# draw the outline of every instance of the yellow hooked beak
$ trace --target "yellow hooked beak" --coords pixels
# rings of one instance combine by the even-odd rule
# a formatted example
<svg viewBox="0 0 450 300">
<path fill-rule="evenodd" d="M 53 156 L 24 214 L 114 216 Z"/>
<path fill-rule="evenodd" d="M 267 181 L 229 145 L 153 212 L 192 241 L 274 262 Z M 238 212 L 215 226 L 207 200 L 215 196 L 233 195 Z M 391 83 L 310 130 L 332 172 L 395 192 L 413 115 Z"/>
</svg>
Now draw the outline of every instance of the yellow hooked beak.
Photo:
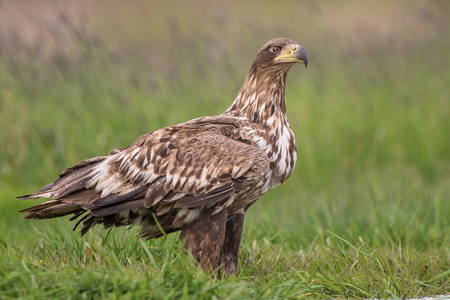
<svg viewBox="0 0 450 300">
<path fill-rule="evenodd" d="M 296 44 L 291 45 L 283 48 L 283 49 L 279 54 L 274 60 L 278 62 L 285 63 L 301 63 L 305 64 L 305 68 L 307 66 L 308 62 L 308 56 L 306 50 L 302 47 Z"/>
</svg>

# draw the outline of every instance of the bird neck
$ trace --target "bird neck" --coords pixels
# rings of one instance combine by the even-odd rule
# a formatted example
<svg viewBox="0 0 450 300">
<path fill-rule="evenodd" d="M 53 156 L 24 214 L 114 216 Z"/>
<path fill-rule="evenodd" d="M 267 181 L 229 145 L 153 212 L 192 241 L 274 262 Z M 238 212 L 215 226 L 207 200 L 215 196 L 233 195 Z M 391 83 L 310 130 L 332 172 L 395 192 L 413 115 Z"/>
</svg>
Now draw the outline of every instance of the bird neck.
<svg viewBox="0 0 450 300">
<path fill-rule="evenodd" d="M 270 122 L 275 117 L 284 117 L 286 113 L 285 87 L 288 70 L 270 69 L 262 70 L 252 66 L 241 88 L 232 104 L 223 114 L 238 117 L 244 117 L 251 122 L 260 123 Z"/>
</svg>

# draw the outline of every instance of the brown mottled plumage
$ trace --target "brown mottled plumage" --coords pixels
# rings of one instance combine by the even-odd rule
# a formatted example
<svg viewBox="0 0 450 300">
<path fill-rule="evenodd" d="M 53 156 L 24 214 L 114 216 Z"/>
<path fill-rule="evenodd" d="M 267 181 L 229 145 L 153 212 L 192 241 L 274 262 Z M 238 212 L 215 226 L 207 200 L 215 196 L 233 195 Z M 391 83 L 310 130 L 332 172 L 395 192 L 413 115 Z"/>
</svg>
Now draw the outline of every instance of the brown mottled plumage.
<svg viewBox="0 0 450 300">
<path fill-rule="evenodd" d="M 291 39 L 275 38 L 265 44 L 258 54 L 239 92 L 231 106 L 220 116 L 198 118 L 188 122 L 164 128 L 142 136 L 133 144 L 125 148 L 113 150 L 108 155 L 85 160 L 62 172 L 58 179 L 35 194 L 19 197 L 20 199 L 52 198 L 54 199 L 23 210 L 29 219 L 44 219 L 73 214 L 72 220 L 78 219 L 74 229 L 82 223 L 82 235 L 97 223 L 106 226 L 141 225 L 141 236 L 151 239 L 159 237 L 166 233 L 181 230 L 181 237 L 186 239 L 185 248 L 190 249 L 202 267 L 215 269 L 221 266 L 226 274 L 235 274 L 245 212 L 258 199 L 270 189 L 284 182 L 293 171 L 296 160 L 296 148 L 294 135 L 287 121 L 286 112 L 285 87 L 287 73 L 294 63 L 299 62 L 306 65 L 308 61 L 306 51 Z"/>
</svg>

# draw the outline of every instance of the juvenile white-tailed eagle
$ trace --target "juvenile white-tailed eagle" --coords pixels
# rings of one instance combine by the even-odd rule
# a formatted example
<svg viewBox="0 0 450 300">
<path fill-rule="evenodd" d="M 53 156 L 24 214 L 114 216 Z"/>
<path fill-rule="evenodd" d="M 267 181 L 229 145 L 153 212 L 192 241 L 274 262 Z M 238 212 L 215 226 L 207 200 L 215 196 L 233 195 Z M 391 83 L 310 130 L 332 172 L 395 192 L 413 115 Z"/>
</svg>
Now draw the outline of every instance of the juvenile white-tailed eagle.
<svg viewBox="0 0 450 300">
<path fill-rule="evenodd" d="M 53 200 L 22 210 L 28 219 L 45 219 L 73 214 L 72 220 L 78 219 L 74 229 L 81 223 L 83 235 L 96 224 L 102 224 L 106 228 L 113 226 L 140 225 L 142 238 L 156 238 L 168 233 L 181 230 L 181 237 L 186 239 L 185 249 L 189 249 L 204 269 L 217 269 L 220 265 L 224 273 L 233 274 L 236 270 L 245 212 L 257 200 L 269 190 L 284 182 L 291 175 L 296 162 L 296 147 L 294 135 L 287 121 L 286 111 L 285 88 L 287 73 L 295 63 L 309 63 L 305 49 L 292 40 L 285 38 L 275 38 L 266 43 L 259 52 L 232 105 L 221 115 L 200 118 L 154 131 L 142 136 L 133 144 L 125 148 L 113 150 L 108 155 L 85 160 L 63 171 L 56 181 L 44 187 L 35 194 L 19 197 L 18 199 L 52 198 Z"/>
</svg>

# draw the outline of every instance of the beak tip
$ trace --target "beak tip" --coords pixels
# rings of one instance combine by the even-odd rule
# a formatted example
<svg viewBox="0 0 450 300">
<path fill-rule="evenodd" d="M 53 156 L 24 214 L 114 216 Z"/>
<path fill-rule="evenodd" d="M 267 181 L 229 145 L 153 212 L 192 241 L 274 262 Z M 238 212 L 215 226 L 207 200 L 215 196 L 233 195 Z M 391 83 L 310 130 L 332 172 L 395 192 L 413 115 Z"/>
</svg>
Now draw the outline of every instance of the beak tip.
<svg viewBox="0 0 450 300">
<path fill-rule="evenodd" d="M 306 51 L 303 47 L 300 46 L 296 51 L 294 54 L 294 56 L 302 62 L 304 63 L 305 67 L 306 68 L 308 64 L 308 55 Z"/>
</svg>

